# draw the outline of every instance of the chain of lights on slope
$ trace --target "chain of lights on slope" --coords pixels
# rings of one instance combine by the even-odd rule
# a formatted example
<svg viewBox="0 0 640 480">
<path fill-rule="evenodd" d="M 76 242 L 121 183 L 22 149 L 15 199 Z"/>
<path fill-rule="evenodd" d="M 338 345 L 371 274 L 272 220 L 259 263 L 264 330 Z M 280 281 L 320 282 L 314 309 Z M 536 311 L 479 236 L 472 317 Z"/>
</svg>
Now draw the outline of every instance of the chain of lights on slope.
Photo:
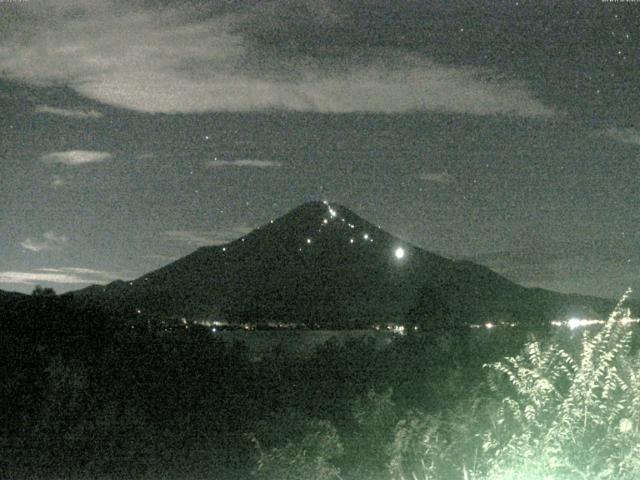
<svg viewBox="0 0 640 480">
<path fill-rule="evenodd" d="M 328 216 L 323 218 L 317 231 L 318 234 L 322 233 L 322 229 L 338 219 L 338 211 L 326 201 L 321 202 L 327 207 Z M 393 252 L 396 259 L 401 260 L 406 257 L 406 251 L 404 247 L 398 246 Z M 364 242 L 373 243 L 374 241 L 373 236 L 367 232 L 362 234 L 362 239 Z M 303 251 L 303 247 L 311 245 L 313 242 L 313 237 L 306 237 L 303 246 L 298 248 L 299 253 Z M 347 224 L 350 229 L 355 230 L 356 228 L 354 224 L 346 221 L 345 217 L 341 217 L 340 222 Z M 353 245 L 357 242 L 353 235 L 349 239 L 349 244 Z M 225 245 L 221 249 L 222 253 L 226 253 L 228 249 Z M 243 237 L 239 240 L 244 243 L 245 237 Z M 274 220 L 270 220 L 270 224 L 274 224 Z"/>
<path fill-rule="evenodd" d="M 320 234 L 323 228 L 327 226 L 332 222 L 338 220 L 338 211 L 326 201 L 321 202 L 327 207 L 328 216 L 323 218 L 318 230 L 317 233 Z M 406 256 L 406 249 L 398 245 L 394 251 L 394 255 L 396 259 L 401 260 Z M 367 232 L 362 233 L 362 239 L 364 242 L 373 243 L 374 241 L 373 236 Z M 346 221 L 345 217 L 340 217 L 340 221 L 347 224 L 350 229 L 355 230 L 355 225 Z M 303 246 L 310 246 L 313 242 L 313 237 L 307 237 Z M 349 238 L 349 244 L 353 245 L 357 242 L 353 236 Z M 302 246 L 297 251 L 303 251 Z"/>
<path fill-rule="evenodd" d="M 328 203 L 325 199 L 322 203 L 327 207 L 328 216 L 324 217 L 318 228 L 317 233 L 320 234 L 323 228 L 329 225 L 332 221 L 336 221 L 338 217 L 338 211 Z M 406 255 L 405 247 L 397 246 L 393 252 L 396 259 L 400 260 L 404 259 Z M 364 242 L 373 243 L 374 241 L 373 236 L 367 232 L 362 233 L 362 239 Z M 356 228 L 354 224 L 346 221 L 345 217 L 340 217 L 340 222 L 347 224 L 351 230 L 355 230 Z M 307 237 L 303 246 L 310 246 L 313 242 L 313 237 Z M 227 245 L 220 248 L 222 253 L 226 253 L 228 249 Z M 355 239 L 353 236 L 349 238 L 349 244 L 355 244 Z M 238 240 L 245 243 L 246 237 L 242 237 Z M 135 309 L 137 314 L 141 314 L 143 312 L 139 309 Z M 303 248 L 299 246 L 298 251 L 302 252 Z M 268 224 L 274 224 L 273 218 Z M 396 333 L 401 333 L 401 330 L 396 329 Z M 133 282 L 129 282 L 129 286 L 133 286 Z M 143 280 L 148 281 L 147 276 Z M 377 229 L 381 229 L 379 225 Z"/>
</svg>

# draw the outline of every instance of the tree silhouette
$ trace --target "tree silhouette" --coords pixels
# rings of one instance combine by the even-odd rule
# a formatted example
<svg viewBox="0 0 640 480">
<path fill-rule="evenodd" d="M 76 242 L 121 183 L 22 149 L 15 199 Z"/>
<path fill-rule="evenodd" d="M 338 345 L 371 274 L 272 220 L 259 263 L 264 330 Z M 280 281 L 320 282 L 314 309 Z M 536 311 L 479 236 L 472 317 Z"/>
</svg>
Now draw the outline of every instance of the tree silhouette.
<svg viewBox="0 0 640 480">
<path fill-rule="evenodd" d="M 44 287 L 40 285 L 36 285 L 31 295 L 35 297 L 52 297 L 56 296 L 56 293 L 54 289 L 49 287 Z"/>
</svg>

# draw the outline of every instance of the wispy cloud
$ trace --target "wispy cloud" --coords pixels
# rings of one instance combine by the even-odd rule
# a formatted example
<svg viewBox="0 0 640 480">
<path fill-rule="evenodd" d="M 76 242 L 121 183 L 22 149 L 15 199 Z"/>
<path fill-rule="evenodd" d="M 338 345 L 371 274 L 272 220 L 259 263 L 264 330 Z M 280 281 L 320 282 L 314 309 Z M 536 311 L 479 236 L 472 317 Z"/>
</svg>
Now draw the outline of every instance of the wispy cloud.
<svg viewBox="0 0 640 480">
<path fill-rule="evenodd" d="M 240 160 L 214 160 L 206 162 L 205 166 L 209 168 L 232 167 L 248 167 L 263 168 L 282 167 L 283 163 L 281 162 L 265 160 L 242 159 Z"/>
<path fill-rule="evenodd" d="M 52 179 L 52 183 L 51 183 L 54 188 L 58 188 L 64 186 L 66 183 L 65 179 L 59 175 L 53 175 Z"/>
<path fill-rule="evenodd" d="M 455 178 L 447 172 L 427 172 L 419 174 L 419 179 L 429 182 L 444 184 L 451 184 L 455 183 Z"/>
<path fill-rule="evenodd" d="M 45 163 L 58 163 L 71 166 L 75 166 L 100 162 L 113 158 L 112 154 L 106 152 L 78 150 L 71 150 L 69 151 L 45 153 L 41 158 Z"/>
<path fill-rule="evenodd" d="M 68 243 L 68 238 L 64 235 L 59 235 L 52 231 L 49 231 L 44 234 L 42 239 L 38 240 L 33 240 L 32 238 L 28 238 L 21 242 L 21 246 L 25 249 L 34 252 L 54 251 L 63 249 Z"/>
<path fill-rule="evenodd" d="M 245 235 L 254 229 L 246 225 L 237 225 L 216 230 L 205 231 L 191 230 L 170 230 L 164 232 L 165 237 L 169 240 L 186 244 L 193 246 L 202 246 L 219 245 L 227 243 Z"/>
<path fill-rule="evenodd" d="M 6 271 L 0 272 L 0 283 L 15 284 L 34 285 L 38 283 L 71 284 L 96 284 L 105 283 L 120 278 L 117 273 L 86 268 L 68 267 L 62 268 L 42 268 L 31 271 Z"/>
<path fill-rule="evenodd" d="M 286 54 L 255 38 L 253 26 L 273 23 L 267 8 L 257 7 L 249 13 L 223 13 L 212 11 L 202 15 L 202 8 L 144 8 L 107 0 L 62 1 L 50 7 L 48 2 L 32 0 L 25 7 L 29 13 L 14 33 L 7 33 L 0 46 L 0 68 L 6 76 L 39 85 L 65 84 L 86 97 L 108 104 L 146 112 L 182 112 L 280 110 L 329 112 L 376 112 L 441 111 L 484 115 L 501 114 L 531 117 L 554 115 L 554 111 L 534 97 L 525 86 L 498 78 L 493 72 L 472 67 L 440 65 L 416 50 L 409 52 L 392 47 L 381 48 L 374 45 L 346 46 L 330 55 L 320 53 Z M 321 25 L 342 20 L 328 8 L 311 8 L 315 2 L 307 2 L 312 15 L 319 15 Z M 304 25 L 291 25 L 293 31 L 303 31 Z"/>
<path fill-rule="evenodd" d="M 36 107 L 35 111 L 36 113 L 49 114 L 65 117 L 80 119 L 95 119 L 103 117 L 103 115 L 100 111 L 93 110 L 69 109 L 42 105 Z"/>
<path fill-rule="evenodd" d="M 603 133 L 609 137 L 624 143 L 635 145 L 640 145 L 640 129 L 630 127 L 632 128 L 611 128 L 604 131 Z"/>
</svg>

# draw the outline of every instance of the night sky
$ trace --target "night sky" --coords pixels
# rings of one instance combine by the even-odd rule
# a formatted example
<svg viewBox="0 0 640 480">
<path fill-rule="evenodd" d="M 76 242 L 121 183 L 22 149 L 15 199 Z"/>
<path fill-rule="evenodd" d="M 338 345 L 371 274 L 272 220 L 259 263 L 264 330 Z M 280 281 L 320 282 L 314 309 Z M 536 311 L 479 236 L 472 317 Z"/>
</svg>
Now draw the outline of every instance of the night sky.
<svg viewBox="0 0 640 480">
<path fill-rule="evenodd" d="M 619 298 L 627 286 L 640 287 L 640 2 L 446 1 L 355 0 L 227 1 L 0 0 L 0 289 L 30 292 L 37 283 L 62 292 L 119 278 L 135 278 L 203 246 L 231 241 L 306 201 L 325 199 L 341 204 L 406 241 L 448 257 L 475 260 L 524 285 Z"/>
</svg>

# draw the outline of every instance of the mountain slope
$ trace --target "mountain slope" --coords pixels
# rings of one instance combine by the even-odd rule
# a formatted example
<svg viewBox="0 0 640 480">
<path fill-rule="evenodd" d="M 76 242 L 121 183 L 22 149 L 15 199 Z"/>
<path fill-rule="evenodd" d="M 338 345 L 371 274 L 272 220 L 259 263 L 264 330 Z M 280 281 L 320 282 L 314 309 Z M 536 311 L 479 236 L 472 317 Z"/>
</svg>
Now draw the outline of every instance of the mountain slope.
<svg viewBox="0 0 640 480">
<path fill-rule="evenodd" d="M 428 252 L 406 243 L 363 219 L 345 207 L 324 202 L 313 202 L 302 205 L 283 216 L 226 245 L 201 248 L 189 255 L 131 282 L 114 282 L 104 287 L 95 286 L 73 293 L 80 301 L 101 302 L 112 308 L 157 317 L 207 317 L 239 322 L 299 322 L 322 327 L 349 328 L 393 321 L 411 321 L 419 324 L 512 321 L 545 321 L 566 313 L 595 311 L 605 313 L 613 304 L 607 300 L 558 294 L 538 289 L 528 289 L 515 284 L 484 267 L 465 261 L 453 261 Z"/>
</svg>

